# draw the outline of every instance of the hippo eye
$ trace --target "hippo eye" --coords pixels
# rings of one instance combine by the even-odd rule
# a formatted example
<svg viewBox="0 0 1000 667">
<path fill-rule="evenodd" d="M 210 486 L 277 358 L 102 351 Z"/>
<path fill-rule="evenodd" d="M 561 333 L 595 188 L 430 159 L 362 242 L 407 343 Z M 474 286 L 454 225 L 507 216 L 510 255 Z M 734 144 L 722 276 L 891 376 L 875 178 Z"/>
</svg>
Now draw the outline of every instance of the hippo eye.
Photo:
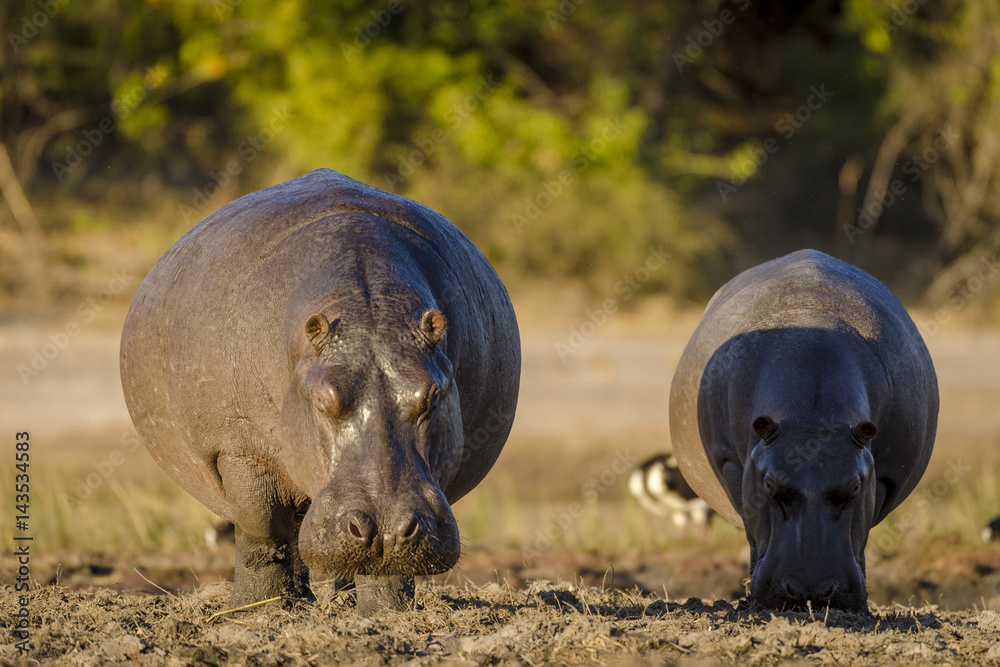
<svg viewBox="0 0 1000 667">
<path fill-rule="evenodd" d="M 417 424 L 423 422 L 435 408 L 437 404 L 440 391 L 437 384 L 432 384 L 421 393 L 417 411 Z"/>
<path fill-rule="evenodd" d="M 313 400 L 315 407 L 322 412 L 333 418 L 339 417 L 342 411 L 342 406 L 339 394 L 331 385 L 323 385 L 314 391 Z"/>
<path fill-rule="evenodd" d="M 861 486 L 860 480 L 856 480 L 849 486 L 835 490 L 827 494 L 828 502 L 833 506 L 842 508 L 855 498 L 860 494 Z"/>
<path fill-rule="evenodd" d="M 766 477 L 763 484 L 765 493 L 781 506 L 785 506 L 790 504 L 795 500 L 797 493 L 795 489 L 786 485 L 780 484 L 775 480 L 770 477 Z"/>
</svg>

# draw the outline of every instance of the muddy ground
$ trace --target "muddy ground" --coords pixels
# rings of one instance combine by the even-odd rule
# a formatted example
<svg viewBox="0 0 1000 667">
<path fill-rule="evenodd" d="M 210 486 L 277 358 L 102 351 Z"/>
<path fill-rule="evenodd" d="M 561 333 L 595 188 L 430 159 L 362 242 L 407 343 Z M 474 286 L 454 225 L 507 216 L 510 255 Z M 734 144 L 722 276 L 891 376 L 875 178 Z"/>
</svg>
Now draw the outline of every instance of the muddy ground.
<svg viewBox="0 0 1000 667">
<path fill-rule="evenodd" d="M 996 610 L 951 612 L 931 606 L 875 606 L 870 618 L 824 610 L 802 613 L 751 612 L 744 602 L 692 598 L 669 602 L 658 597 L 589 586 L 535 581 L 520 591 L 496 582 L 480 587 L 426 583 L 418 587 L 414 610 L 366 618 L 354 613 L 352 594 L 320 588 L 315 602 L 272 602 L 256 610 L 214 616 L 228 608 L 229 584 L 208 584 L 183 595 L 142 593 L 101 588 L 78 590 L 52 586 L 40 588 L 33 595 L 32 661 L 20 662 L 13 645 L 0 646 L 1 664 L 158 665 L 513 664 L 803 664 L 1000 664 L 1000 614 Z M 0 589 L 0 608 L 11 609 L 16 605 L 10 588 Z"/>
<path fill-rule="evenodd" d="M 896 512 L 913 519 L 909 529 L 879 533 L 868 551 L 870 619 L 817 609 L 810 613 L 751 613 L 744 598 L 749 556 L 745 541 L 733 527 L 716 523 L 708 540 L 672 535 L 652 516 L 631 515 L 619 472 L 575 526 L 539 550 L 537 536 L 560 522 L 561 509 L 583 501 L 586 482 L 669 446 L 665 401 L 673 366 L 697 320 L 697 312 L 676 315 L 664 310 L 615 317 L 562 356 L 587 317 L 588 301 L 518 303 L 525 351 L 519 414 L 505 453 L 482 486 L 455 507 L 465 546 L 459 566 L 449 574 L 418 581 L 415 610 L 364 619 L 353 610 L 353 594 L 316 585 L 317 601 L 271 602 L 254 611 L 211 616 L 227 609 L 233 561 L 232 545 L 162 549 L 47 546 L 41 525 L 31 562 L 33 587 L 29 603 L 32 651 L 22 656 L 14 645 L 16 562 L 7 549 L 0 561 L 0 664 L 288 665 L 309 664 L 575 664 L 598 663 L 686 664 L 1000 664 L 1000 544 L 982 545 L 944 525 L 985 509 L 957 505 L 958 519 L 945 513 L 978 476 L 1000 459 L 1000 334 L 992 329 L 947 326 L 927 337 L 942 387 L 942 411 L 936 455 L 926 477 L 927 489 L 937 489 L 950 462 L 960 461 L 973 472 L 926 497 L 928 510 L 906 503 Z M 122 313 L 110 311 L 95 323 L 81 323 L 81 333 L 30 382 L 22 382 L 13 369 L 77 316 L 34 322 L 0 321 L 0 420 L 4 435 L 30 427 L 39 479 L 81 479 L 105 461 L 131 429 L 117 383 L 117 339 Z M 168 488 L 171 483 L 136 450 L 101 489 Z M 635 538 L 611 529 L 627 523 L 667 538 L 631 548 Z M 130 521 L 125 514 L 108 511 L 107 527 Z M 14 513 L 4 499 L 4 522 Z M 961 525 L 979 526 L 978 514 Z M 35 487 L 40 494 L 62 491 Z"/>
<path fill-rule="evenodd" d="M 817 608 L 812 613 L 751 611 L 745 599 L 746 561 L 742 548 L 682 539 L 656 556 L 606 553 L 549 553 L 527 567 L 519 550 L 468 547 L 458 567 L 447 575 L 419 578 L 414 610 L 366 618 L 355 613 L 353 591 L 334 592 L 329 584 L 315 583 L 316 601 L 273 601 L 255 610 L 212 616 L 229 609 L 234 548 L 228 543 L 175 554 L 145 554 L 130 558 L 75 552 L 45 554 L 31 563 L 36 585 L 30 599 L 32 651 L 24 656 L 10 642 L 0 647 L 0 664 L 150 665 L 505 664 L 639 663 L 644 664 L 1000 664 L 1000 547 L 967 552 L 945 543 L 934 545 L 932 553 L 901 553 L 869 562 L 870 618 Z M 18 602 L 10 585 L 0 587 L 0 609 L 15 610 Z M 16 619 L 5 612 L 0 619 L 0 633 L 10 638 Z M 0 569 L 0 579 L 13 580 L 9 562 Z"/>
</svg>

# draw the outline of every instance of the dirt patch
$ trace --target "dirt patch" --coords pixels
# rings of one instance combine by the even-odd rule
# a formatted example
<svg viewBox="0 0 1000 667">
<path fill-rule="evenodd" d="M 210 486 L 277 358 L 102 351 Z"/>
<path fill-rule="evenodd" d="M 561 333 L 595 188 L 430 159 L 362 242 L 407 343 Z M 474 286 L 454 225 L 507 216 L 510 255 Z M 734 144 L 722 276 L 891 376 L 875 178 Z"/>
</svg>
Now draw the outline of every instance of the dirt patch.
<svg viewBox="0 0 1000 667">
<path fill-rule="evenodd" d="M 402 613 L 384 612 L 367 619 L 355 611 L 355 593 L 315 583 L 316 601 L 272 601 L 254 610 L 211 616 L 230 609 L 233 545 L 174 554 L 150 554 L 129 560 L 74 552 L 44 555 L 31 563 L 37 585 L 30 598 L 32 652 L 22 657 L 11 642 L 0 647 L 0 665 L 28 664 L 26 658 L 46 664 L 260 665 L 391 664 L 606 663 L 643 661 L 671 664 L 706 661 L 758 665 L 804 660 L 856 664 L 1000 664 L 1000 547 L 969 553 L 933 544 L 919 551 L 940 553 L 938 560 L 925 563 L 916 555 L 897 555 L 873 561 L 869 569 L 871 618 L 818 608 L 811 613 L 751 612 L 745 598 L 746 563 L 739 550 L 692 542 L 679 544 L 657 557 L 604 553 L 550 553 L 526 567 L 516 551 L 470 550 L 452 573 L 417 580 L 416 608 Z M 18 607 L 11 585 L 0 588 L 0 609 Z M 0 581 L 13 581 L 12 558 L 0 561 Z M 8 639 L 14 629 L 12 615 L 0 615 L 0 632 Z M 573 583 L 551 581 L 572 572 Z M 892 603 L 888 600 L 911 600 L 916 606 Z"/>
<path fill-rule="evenodd" d="M 858 664 L 1000 664 L 1000 612 L 948 612 L 932 607 L 877 606 L 869 618 L 822 609 L 809 613 L 753 613 L 744 602 L 692 599 L 671 603 L 657 597 L 587 586 L 536 581 L 522 591 L 498 583 L 463 587 L 427 582 L 418 585 L 414 610 L 366 618 L 354 612 L 353 593 L 320 588 L 316 602 L 274 601 L 252 611 L 212 616 L 227 609 L 231 585 L 223 583 L 208 584 L 182 596 L 101 589 L 75 590 L 48 585 L 32 595 L 32 659 L 48 664 L 106 665 L 139 663 L 145 665 L 293 665 L 430 663 L 435 664 L 561 663 L 569 664 L 633 662 L 639 659 L 669 664 L 704 661 L 760 665 L 809 660 Z M 14 645 L 0 646 L 0 664 L 18 665 L 19 657 Z M 0 590 L 0 608 L 15 608 L 14 594 L 9 588 Z M 0 623 L 8 637 L 10 621 L 5 617 Z"/>
<path fill-rule="evenodd" d="M 514 590 L 526 590 L 534 580 L 571 581 L 603 589 L 654 594 L 671 602 L 692 597 L 737 601 L 745 596 L 749 572 L 748 547 L 737 542 L 677 541 L 657 553 L 565 551 L 555 549 L 527 562 L 521 549 L 467 546 L 457 566 L 446 574 L 417 578 L 419 583 L 483 586 L 500 582 Z M 1000 543 L 975 549 L 963 548 L 944 539 L 923 543 L 915 550 L 867 559 L 869 601 L 874 604 L 934 605 L 943 610 L 956 611 L 978 608 L 1000 610 Z M 34 585 L 75 589 L 105 587 L 120 591 L 168 592 L 182 594 L 209 583 L 232 582 L 236 550 L 230 542 L 217 547 L 170 553 L 153 552 L 127 558 L 101 553 L 66 551 L 40 553 L 31 559 L 31 577 Z M 18 565 L 14 557 L 0 557 L 0 586 L 14 586 Z"/>
</svg>

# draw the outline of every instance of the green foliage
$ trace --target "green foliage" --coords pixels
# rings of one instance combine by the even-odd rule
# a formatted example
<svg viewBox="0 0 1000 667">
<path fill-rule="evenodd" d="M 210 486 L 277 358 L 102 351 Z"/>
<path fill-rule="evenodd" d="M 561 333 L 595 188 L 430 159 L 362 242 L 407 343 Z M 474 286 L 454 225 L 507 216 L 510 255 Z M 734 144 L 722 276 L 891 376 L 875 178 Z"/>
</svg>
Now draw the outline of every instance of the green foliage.
<svg viewBox="0 0 1000 667">
<path fill-rule="evenodd" d="M 993 145 L 1000 74 L 996 5 L 984 0 L 915 3 L 869 0 L 762 8 L 741 0 L 694 6 L 641 2 L 622 7 L 607 0 L 535 5 L 496 0 L 416 6 L 408 2 L 202 0 L 55 3 L 56 13 L 31 29 L 36 3 L 14 0 L 0 11 L 0 28 L 21 38 L 7 39 L 0 89 L 0 140 L 10 147 L 18 174 L 27 185 L 93 188 L 92 182 L 140 180 L 197 194 L 226 165 L 235 164 L 232 195 L 319 167 L 332 167 L 366 182 L 413 197 L 453 218 L 511 279 L 545 276 L 582 280 L 599 289 L 642 264 L 650 246 L 663 244 L 673 260 L 645 286 L 681 297 L 703 297 L 738 267 L 805 245 L 819 246 L 869 268 L 943 245 L 943 261 L 920 266 L 946 269 L 971 251 L 1000 248 L 992 172 L 965 182 L 963 161 L 975 164 L 977 147 Z M 924 150 L 944 121 L 961 125 L 961 146 L 931 167 L 934 178 L 922 178 L 874 229 L 851 235 L 855 208 L 870 204 L 885 178 L 876 165 L 886 133 L 901 122 L 910 135 L 896 150 Z M 88 134 L 106 117 L 115 123 L 106 140 L 87 146 Z M 834 96 L 816 109 L 805 106 L 816 86 L 828 86 Z M 954 182 L 958 196 L 937 187 L 939 173 Z M 924 287 L 933 277 L 926 270 L 906 277 Z"/>
<path fill-rule="evenodd" d="M 878 33 L 883 39 L 865 39 L 868 49 L 879 52 L 891 47 L 894 52 L 885 92 L 879 103 L 882 118 L 892 127 L 882 146 L 887 167 L 883 174 L 873 173 L 866 200 L 879 200 L 888 179 L 907 176 L 905 183 L 918 182 L 927 216 L 935 227 L 940 269 L 926 292 L 931 301 L 947 301 L 969 281 L 982 280 L 981 266 L 1000 251 L 1000 168 L 1000 5 L 983 0 L 950 0 L 920 8 L 920 4 L 898 6 L 886 0 L 854 0 L 847 7 L 848 20 L 868 35 Z M 888 139 L 895 133 L 903 140 L 894 142 Z"/>
</svg>

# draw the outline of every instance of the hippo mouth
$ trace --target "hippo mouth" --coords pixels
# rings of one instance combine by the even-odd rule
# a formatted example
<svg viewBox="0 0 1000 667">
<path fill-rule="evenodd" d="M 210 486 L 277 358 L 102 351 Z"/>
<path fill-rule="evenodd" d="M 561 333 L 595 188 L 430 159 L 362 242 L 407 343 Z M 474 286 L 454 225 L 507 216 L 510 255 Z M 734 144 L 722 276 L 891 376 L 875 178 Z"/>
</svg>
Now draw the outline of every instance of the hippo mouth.
<svg viewBox="0 0 1000 667">
<path fill-rule="evenodd" d="M 387 507 L 379 507 L 369 503 L 338 503 L 332 494 L 322 493 L 311 506 L 303 521 L 299 537 L 299 549 L 302 560 L 311 570 L 351 578 L 355 575 L 384 576 L 409 576 L 438 574 L 450 570 L 458 561 L 460 554 L 459 531 L 450 507 L 439 491 L 430 502 L 411 502 L 415 499 L 397 499 Z"/>
<path fill-rule="evenodd" d="M 852 560 L 848 565 L 835 572 L 816 572 L 807 567 L 792 568 L 784 567 L 773 567 L 766 557 L 761 557 L 751 571 L 750 600 L 753 605 L 759 608 L 775 610 L 802 611 L 822 609 L 826 607 L 863 615 L 868 615 L 866 584 L 862 566 Z"/>
</svg>

